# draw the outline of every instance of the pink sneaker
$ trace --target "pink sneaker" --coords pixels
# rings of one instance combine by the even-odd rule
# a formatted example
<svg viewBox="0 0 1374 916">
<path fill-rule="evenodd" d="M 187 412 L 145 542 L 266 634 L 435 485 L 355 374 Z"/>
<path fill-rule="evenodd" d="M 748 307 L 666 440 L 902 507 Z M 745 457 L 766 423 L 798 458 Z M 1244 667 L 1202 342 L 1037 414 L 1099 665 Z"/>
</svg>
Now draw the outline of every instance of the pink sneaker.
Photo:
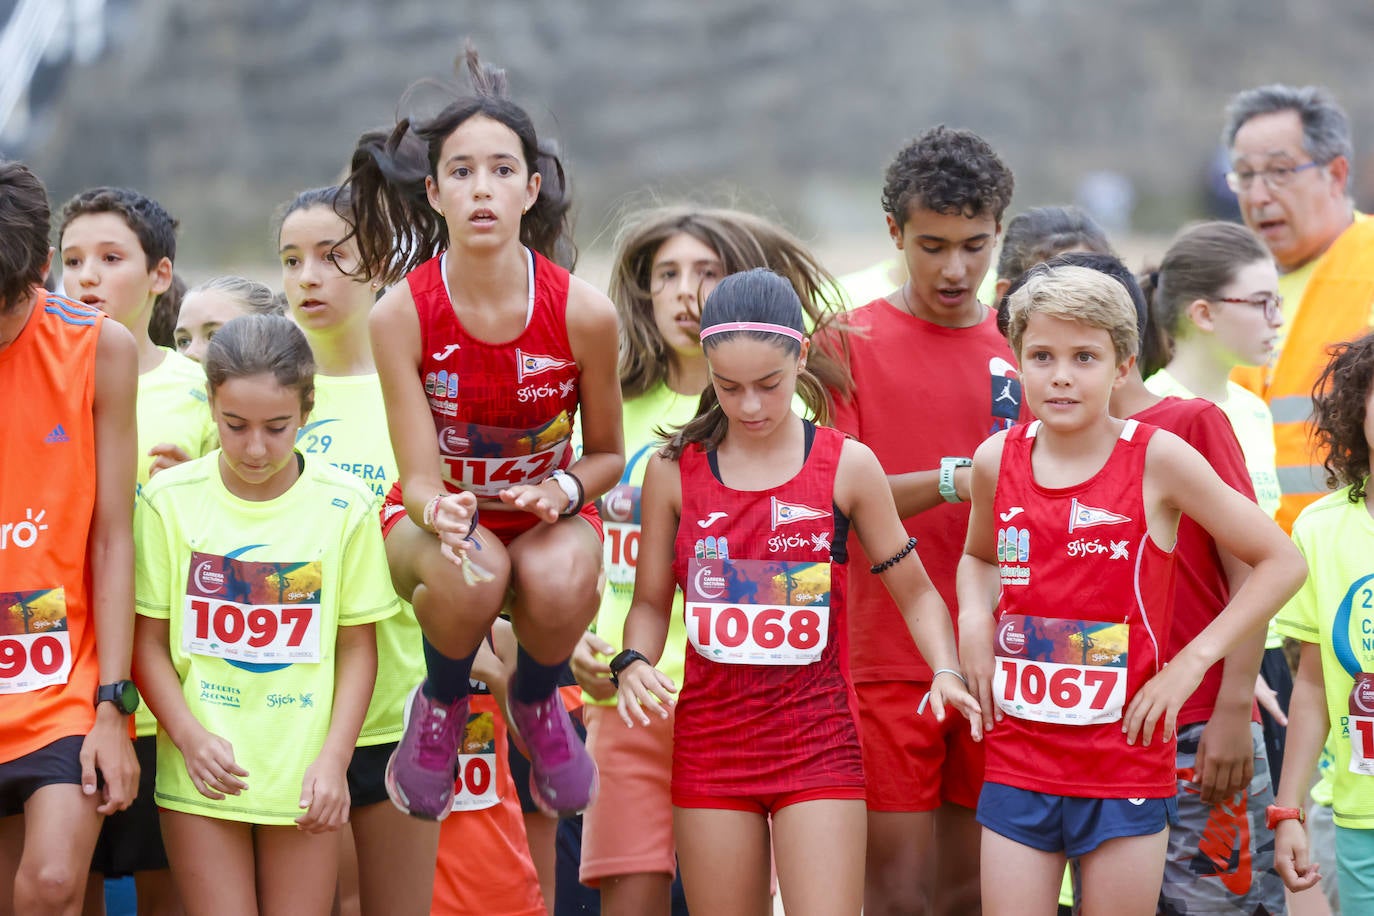
<svg viewBox="0 0 1374 916">
<path fill-rule="evenodd" d="M 467 722 L 468 698 L 464 697 L 449 706 L 425 696 L 422 685 L 411 692 L 405 708 L 405 730 L 401 740 L 389 760 L 385 772 L 385 784 L 388 795 L 398 809 L 417 818 L 440 822 L 450 813 L 454 794 L 459 747 Z"/>
<path fill-rule="evenodd" d="M 531 763 L 529 787 L 534 801 L 544 813 L 556 817 L 572 817 L 587 808 L 595 798 L 598 787 L 598 770 L 577 735 L 557 691 L 544 700 L 528 704 L 507 698 L 507 721 L 517 738 L 527 748 Z"/>
</svg>

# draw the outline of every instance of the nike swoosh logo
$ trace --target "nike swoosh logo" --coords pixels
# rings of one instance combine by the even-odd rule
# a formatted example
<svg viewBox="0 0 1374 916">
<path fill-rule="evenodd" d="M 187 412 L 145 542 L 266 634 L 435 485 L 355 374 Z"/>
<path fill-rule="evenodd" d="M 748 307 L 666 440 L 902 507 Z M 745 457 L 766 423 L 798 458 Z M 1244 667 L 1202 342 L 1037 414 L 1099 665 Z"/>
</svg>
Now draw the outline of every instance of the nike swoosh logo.
<svg viewBox="0 0 1374 916">
<path fill-rule="evenodd" d="M 716 521 L 728 517 L 726 512 L 711 512 L 707 518 L 698 520 L 697 525 L 704 529 L 711 527 Z"/>
<path fill-rule="evenodd" d="M 1024 507 L 1016 506 L 999 515 L 1001 521 L 1008 522 L 1024 511 Z"/>
</svg>

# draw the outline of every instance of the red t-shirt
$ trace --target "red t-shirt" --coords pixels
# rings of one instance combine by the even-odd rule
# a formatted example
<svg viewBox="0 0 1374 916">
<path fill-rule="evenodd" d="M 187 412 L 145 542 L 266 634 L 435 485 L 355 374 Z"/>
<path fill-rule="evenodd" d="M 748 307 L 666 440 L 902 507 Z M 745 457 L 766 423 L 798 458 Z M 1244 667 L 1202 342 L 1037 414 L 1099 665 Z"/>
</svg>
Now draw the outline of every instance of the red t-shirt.
<svg viewBox="0 0 1374 916">
<path fill-rule="evenodd" d="M 1014 357 L 991 312 L 983 323 L 969 328 L 946 328 L 915 317 L 881 298 L 846 315 L 848 362 L 854 384 L 852 398 L 837 398 L 834 426 L 872 448 L 887 474 L 938 469 L 942 456 L 971 457 L 982 440 L 1023 418 L 1022 395 Z M 929 679 L 931 669 L 920 656 L 897 607 L 880 579 L 868 572 L 872 561 L 854 544 L 849 598 L 856 610 L 850 621 L 851 671 L 855 682 Z M 956 609 L 955 572 L 964 547 L 969 511 L 968 505 L 943 503 L 904 521 L 907 532 L 918 539 L 918 555 L 953 617 Z M 822 334 L 822 344 L 834 349 L 837 337 Z"/>
<path fill-rule="evenodd" d="M 96 497 L 96 444 L 93 412 L 97 348 L 103 312 L 39 289 L 32 313 L 16 339 L 0 355 L 0 441 L 0 651 L 0 762 L 12 761 L 64 737 L 86 735 L 95 721 L 94 698 L 99 679 L 95 629 L 91 615 L 91 574 L 88 551 Z"/>
<path fill-rule="evenodd" d="M 1187 515 L 1180 518 L 1175 553 L 1177 569 L 1173 619 L 1165 657 L 1172 658 L 1214 620 L 1230 600 L 1229 586 L 1212 537 Z M 1167 397 L 1156 405 L 1134 415 L 1133 419 L 1170 431 L 1197 449 L 1224 481 L 1252 501 L 1256 498 L 1242 452 L 1228 418 L 1217 406 L 1208 400 Z M 1199 686 L 1180 711 L 1178 723 L 1180 727 L 1210 720 L 1221 683 L 1224 662 L 1219 662 L 1207 671 Z M 1252 712 L 1258 722 L 1258 706 Z"/>
<path fill-rule="evenodd" d="M 495 498 L 501 490 L 517 484 L 536 484 L 572 461 L 570 441 L 579 398 L 579 370 L 569 341 L 566 319 L 569 273 L 533 251 L 534 301 L 524 330 L 512 341 L 494 344 L 472 337 L 458 321 L 444 279 L 443 254 L 425 263 L 406 276 L 420 321 L 422 351 L 420 373 L 436 429 L 445 484 L 452 491 L 468 489 L 480 497 Z"/>
<path fill-rule="evenodd" d="M 864 785 L 853 692 L 848 680 L 845 611 L 847 522 L 833 506 L 834 480 L 845 436 L 834 429 L 812 427 L 815 437 L 800 472 L 781 486 L 759 491 L 739 491 L 724 486 L 712 471 L 711 455 L 694 446 L 685 449 L 679 462 L 683 507 L 675 545 L 674 572 L 683 591 L 688 637 L 684 680 L 675 716 L 672 787 L 675 794 L 702 796 L 754 795 Z"/>
<path fill-rule="evenodd" d="M 1002 586 L 997 625 L 994 698 L 1006 714 L 987 737 L 985 780 L 1032 791 L 1090 798 L 1172 797 L 1176 792 L 1174 742 L 1155 735 L 1149 747 L 1126 744 L 1121 715 L 1138 689 L 1163 666 L 1175 583 L 1173 557 L 1149 538 L 1143 493 L 1146 450 L 1155 428 L 1129 420 L 1103 468 L 1073 488 L 1049 489 L 1034 482 L 1031 457 L 1040 422 L 1015 427 L 1006 436 L 994 504 L 998 528 L 998 560 Z"/>
</svg>

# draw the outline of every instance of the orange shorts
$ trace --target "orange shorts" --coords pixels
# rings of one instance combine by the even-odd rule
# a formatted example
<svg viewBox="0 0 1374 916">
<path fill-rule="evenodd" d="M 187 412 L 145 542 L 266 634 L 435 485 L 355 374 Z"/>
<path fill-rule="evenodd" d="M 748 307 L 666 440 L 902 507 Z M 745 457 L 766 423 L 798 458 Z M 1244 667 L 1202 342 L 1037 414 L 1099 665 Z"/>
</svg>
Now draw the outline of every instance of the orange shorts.
<svg viewBox="0 0 1374 916">
<path fill-rule="evenodd" d="M 673 719 L 655 720 L 647 727 L 626 728 L 614 706 L 585 705 L 583 711 L 587 732 L 586 746 L 598 768 L 600 780 L 599 798 L 583 815 L 580 882 L 596 888 L 602 878 L 645 873 L 675 874 L 676 864 L 670 785 L 672 758 Z"/>
<path fill-rule="evenodd" d="M 855 684 L 859 711 L 861 744 L 867 784 L 867 809 L 884 812 L 931 812 L 945 802 L 976 810 L 983 781 L 984 754 L 982 745 L 971 740 L 969 722 L 959 712 L 947 709 L 944 723 L 937 722 L 929 705 L 921 716 L 916 711 L 930 687 L 930 681 L 885 681 Z"/>
</svg>

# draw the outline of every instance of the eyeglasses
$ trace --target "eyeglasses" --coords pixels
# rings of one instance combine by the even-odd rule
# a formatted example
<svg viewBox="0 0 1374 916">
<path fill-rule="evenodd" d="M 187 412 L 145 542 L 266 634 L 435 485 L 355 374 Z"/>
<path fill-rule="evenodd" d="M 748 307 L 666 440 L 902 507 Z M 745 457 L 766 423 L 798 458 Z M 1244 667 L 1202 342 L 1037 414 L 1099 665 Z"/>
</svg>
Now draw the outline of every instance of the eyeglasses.
<svg viewBox="0 0 1374 916">
<path fill-rule="evenodd" d="M 1262 309 L 1265 320 L 1272 321 L 1280 318 L 1283 300 L 1282 296 L 1275 294 L 1264 294 L 1249 298 L 1219 297 L 1213 301 L 1247 305 L 1255 308 Z"/>
<path fill-rule="evenodd" d="M 1238 193 L 1243 190 L 1249 190 L 1256 178 L 1261 178 L 1269 189 L 1284 187 L 1292 183 L 1298 173 L 1313 168 L 1321 167 L 1322 163 L 1310 161 L 1301 165 L 1272 167 L 1261 170 L 1231 171 L 1225 175 L 1227 186 L 1234 192 Z"/>
</svg>

